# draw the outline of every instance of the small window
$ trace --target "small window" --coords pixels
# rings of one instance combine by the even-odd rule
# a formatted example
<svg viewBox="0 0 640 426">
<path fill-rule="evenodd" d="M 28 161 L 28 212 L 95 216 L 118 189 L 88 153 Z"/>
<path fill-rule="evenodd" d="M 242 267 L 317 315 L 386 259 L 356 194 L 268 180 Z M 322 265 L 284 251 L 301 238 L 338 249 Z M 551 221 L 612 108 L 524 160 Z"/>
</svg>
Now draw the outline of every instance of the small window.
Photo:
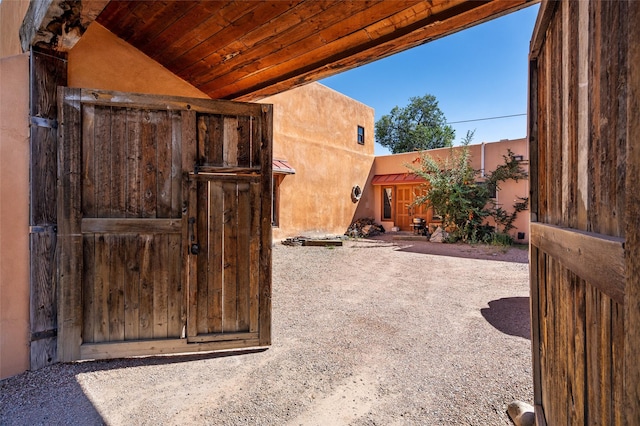
<svg viewBox="0 0 640 426">
<path fill-rule="evenodd" d="M 392 211 L 393 191 L 393 187 L 383 187 L 383 205 L 382 220 L 388 220 L 388 221 L 392 220 Z"/>
<path fill-rule="evenodd" d="M 357 140 L 358 144 L 363 145 L 364 145 L 365 141 L 365 134 L 364 127 L 361 126 L 357 126 Z"/>
</svg>

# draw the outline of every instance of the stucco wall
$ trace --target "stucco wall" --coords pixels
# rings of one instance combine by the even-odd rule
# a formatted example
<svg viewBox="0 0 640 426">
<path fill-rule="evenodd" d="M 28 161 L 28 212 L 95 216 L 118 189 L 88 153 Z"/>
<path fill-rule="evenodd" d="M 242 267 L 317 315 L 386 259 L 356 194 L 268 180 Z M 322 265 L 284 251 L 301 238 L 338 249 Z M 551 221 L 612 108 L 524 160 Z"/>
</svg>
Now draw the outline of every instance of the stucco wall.
<svg viewBox="0 0 640 426">
<path fill-rule="evenodd" d="M 373 132 L 374 112 L 372 108 L 360 103 L 318 83 L 313 83 L 264 99 L 263 102 L 274 104 L 274 158 L 287 159 L 297 174 L 285 177 L 280 187 L 280 219 L 278 228 L 274 228 L 273 233 L 275 240 L 298 235 L 312 235 L 343 234 L 351 223 L 359 204 L 364 202 L 352 203 L 351 192 L 354 184 L 364 188 L 373 164 L 374 142 Z M 357 144 L 357 125 L 365 128 L 365 144 Z"/>
<path fill-rule="evenodd" d="M 506 155 L 509 149 L 516 155 L 522 155 L 524 160 L 522 164 L 523 168 L 528 171 L 528 149 L 527 140 L 523 138 L 514 140 L 504 140 L 496 142 L 470 145 L 471 163 L 472 167 L 477 170 L 482 170 L 482 145 L 484 145 L 484 170 L 488 172 L 495 170 L 497 166 L 504 162 L 503 155 Z M 416 161 L 423 154 L 416 152 L 399 154 L 376 157 L 373 168 L 372 176 L 377 175 L 404 173 L 410 172 L 406 164 L 420 165 Z M 529 197 L 529 180 L 520 180 L 519 182 L 509 181 L 502 183 L 500 189 L 497 193 L 497 201 L 506 211 L 513 211 L 513 205 L 518 196 Z M 363 201 L 370 199 L 375 206 L 372 216 L 377 222 L 382 224 L 387 230 L 393 227 L 394 223 L 381 220 L 382 193 L 380 185 L 372 186 L 369 180 L 362 197 Z M 515 241 L 523 243 L 528 242 L 529 210 L 519 213 L 515 222 L 515 229 L 510 232 L 511 236 L 517 237 L 517 232 L 525 232 L 525 238 Z M 450 155 L 451 148 L 442 148 L 427 151 L 434 158 L 442 160 Z M 455 146 L 454 150 L 461 149 Z"/>
<path fill-rule="evenodd" d="M 96 22 L 93 22 L 89 27 L 81 39 L 68 54 L 68 85 L 72 87 L 87 88 L 128 92 L 206 98 L 208 96 L 172 73 L 164 67 L 137 49 L 120 39 Z"/>
<path fill-rule="evenodd" d="M 29 222 L 29 130 L 28 119 L 29 81 L 29 54 L 0 58 L 0 379 L 22 372 L 29 367 Z"/>
<path fill-rule="evenodd" d="M 0 58 L 17 55 L 22 53 L 19 36 L 19 31 L 24 17 L 29 6 L 29 0 L 5 0 L 0 2 L 0 29 L 1 33 L 0 40 Z"/>
</svg>

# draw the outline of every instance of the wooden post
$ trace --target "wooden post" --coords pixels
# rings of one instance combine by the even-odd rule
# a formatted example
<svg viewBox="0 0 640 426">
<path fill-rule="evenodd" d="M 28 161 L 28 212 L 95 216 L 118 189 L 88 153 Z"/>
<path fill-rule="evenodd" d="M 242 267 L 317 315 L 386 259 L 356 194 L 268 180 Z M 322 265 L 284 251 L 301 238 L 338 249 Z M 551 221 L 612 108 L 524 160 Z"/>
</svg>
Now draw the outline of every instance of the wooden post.
<svg viewBox="0 0 640 426">
<path fill-rule="evenodd" d="M 260 251 L 259 320 L 260 346 L 271 344 L 271 301 L 272 279 L 271 273 L 272 255 L 271 211 L 272 207 L 272 170 L 273 106 L 265 104 L 262 108 L 261 125 L 262 130 L 261 141 L 261 189 L 262 193 L 261 204 L 261 246 Z"/>
<path fill-rule="evenodd" d="M 30 358 L 30 369 L 35 370 L 57 361 L 57 299 L 56 295 L 57 281 L 56 271 L 57 215 L 56 208 L 57 140 L 58 114 L 56 87 L 67 85 L 67 63 L 65 54 L 34 49 L 31 53 L 30 88 L 31 103 L 30 108 L 31 123 L 30 142 L 30 290 L 30 329 L 31 335 Z"/>
</svg>

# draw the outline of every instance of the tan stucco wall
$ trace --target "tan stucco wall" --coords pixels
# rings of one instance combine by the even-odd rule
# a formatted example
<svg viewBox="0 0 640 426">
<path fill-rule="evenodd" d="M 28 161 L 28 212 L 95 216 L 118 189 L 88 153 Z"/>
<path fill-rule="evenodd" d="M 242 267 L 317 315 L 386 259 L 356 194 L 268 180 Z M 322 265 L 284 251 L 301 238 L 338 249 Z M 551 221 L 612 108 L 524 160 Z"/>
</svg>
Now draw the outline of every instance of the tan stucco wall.
<svg viewBox="0 0 640 426">
<path fill-rule="evenodd" d="M 29 146 L 28 103 L 29 97 L 28 82 L 29 54 L 0 58 L 0 379 L 25 371 L 29 366 L 29 224 Z"/>
<path fill-rule="evenodd" d="M 0 4 L 0 58 L 21 54 L 22 52 L 19 36 L 19 30 L 29 5 L 29 0 L 2 0 Z"/>
<path fill-rule="evenodd" d="M 81 39 L 71 50 L 68 57 L 68 87 L 88 88 L 138 93 L 167 95 L 204 98 L 208 96 L 172 73 L 167 69 L 137 49 L 120 39 L 96 22 L 93 22 L 89 27 Z"/>
<path fill-rule="evenodd" d="M 295 168 L 296 174 L 285 177 L 280 187 L 280 216 L 279 227 L 273 230 L 274 239 L 303 235 L 340 235 L 344 233 L 352 221 L 359 203 L 352 203 L 351 192 L 354 184 L 364 188 L 373 163 L 374 153 L 373 125 L 375 112 L 369 107 L 318 83 L 313 83 L 267 98 L 261 102 L 274 104 L 274 158 L 285 159 Z M 357 125 L 365 128 L 365 145 L 357 144 Z"/>
<path fill-rule="evenodd" d="M 528 150 L 527 139 L 510 140 L 470 145 L 469 149 L 471 156 L 471 164 L 474 169 L 482 170 L 482 145 L 484 145 L 484 170 L 488 172 L 495 170 L 497 166 L 504 162 L 503 155 L 506 155 L 509 149 L 516 155 L 522 155 L 524 160 L 522 164 L 523 168 L 528 171 Z M 372 171 L 372 176 L 377 175 L 404 173 L 411 172 L 405 164 L 420 164 L 415 162 L 423 155 L 419 152 L 412 152 L 400 154 L 381 156 L 376 157 Z M 520 180 L 519 182 L 511 181 L 502 183 L 500 189 L 497 193 L 497 201 L 505 210 L 513 211 L 513 205 L 518 196 L 529 197 L 529 180 Z M 387 230 L 391 229 L 395 223 L 381 220 L 382 212 L 382 196 L 381 187 L 371 185 L 369 180 L 361 201 L 372 200 L 375 207 L 372 216 L 377 222 L 382 224 Z M 525 232 L 525 238 L 517 241 L 523 243 L 528 242 L 529 236 L 529 210 L 519 213 L 514 223 L 515 227 L 510 233 L 515 239 L 517 232 Z M 452 147 L 425 151 L 434 158 L 442 160 L 449 157 Z M 454 150 L 461 149 L 455 146 Z"/>
</svg>

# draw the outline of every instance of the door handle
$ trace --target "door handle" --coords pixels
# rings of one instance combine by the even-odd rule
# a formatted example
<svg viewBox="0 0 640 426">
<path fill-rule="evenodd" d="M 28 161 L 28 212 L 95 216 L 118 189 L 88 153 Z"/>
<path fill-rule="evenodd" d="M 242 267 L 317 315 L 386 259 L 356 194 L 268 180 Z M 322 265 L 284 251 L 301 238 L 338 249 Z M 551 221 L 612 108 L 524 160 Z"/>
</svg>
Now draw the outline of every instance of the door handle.
<svg viewBox="0 0 640 426">
<path fill-rule="evenodd" d="M 198 243 L 192 243 L 190 247 L 190 253 L 193 255 L 198 255 L 199 253 L 200 248 Z"/>
<path fill-rule="evenodd" d="M 200 250 L 199 244 L 195 241 L 195 224 L 196 220 L 195 217 L 190 217 L 188 221 L 188 229 L 190 248 L 190 253 L 193 255 L 198 255 Z"/>
</svg>

